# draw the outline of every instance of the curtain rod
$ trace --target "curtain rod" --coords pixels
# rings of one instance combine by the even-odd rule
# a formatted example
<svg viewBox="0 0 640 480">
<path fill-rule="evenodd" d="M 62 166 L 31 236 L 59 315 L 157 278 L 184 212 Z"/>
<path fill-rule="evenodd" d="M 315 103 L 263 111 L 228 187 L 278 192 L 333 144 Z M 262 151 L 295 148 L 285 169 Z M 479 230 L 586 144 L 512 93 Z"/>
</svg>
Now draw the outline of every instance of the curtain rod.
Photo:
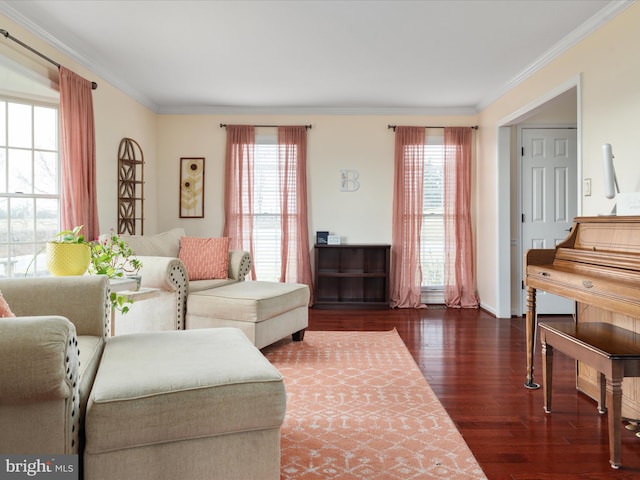
<svg viewBox="0 0 640 480">
<path fill-rule="evenodd" d="M 281 126 L 279 125 L 251 125 L 254 127 L 263 127 L 276 128 Z M 309 124 L 308 125 L 304 125 L 305 129 L 311 129 L 313 125 Z M 226 128 L 227 126 L 227 124 L 220 123 L 220 128 Z"/>
<path fill-rule="evenodd" d="M 61 65 L 58 63 L 35 49 L 9 34 L 8 30 L 0 29 L 0 34 L 16 43 L 54 65 L 59 69 Z M 96 82 L 91 82 L 92 88 L 94 91 L 98 86 Z"/>
<path fill-rule="evenodd" d="M 425 126 L 421 128 L 447 128 L 449 127 L 441 126 Z M 388 129 L 391 129 L 395 131 L 397 126 L 395 125 L 388 125 Z M 475 126 L 468 127 L 477 131 L 478 127 L 476 124 Z"/>
</svg>

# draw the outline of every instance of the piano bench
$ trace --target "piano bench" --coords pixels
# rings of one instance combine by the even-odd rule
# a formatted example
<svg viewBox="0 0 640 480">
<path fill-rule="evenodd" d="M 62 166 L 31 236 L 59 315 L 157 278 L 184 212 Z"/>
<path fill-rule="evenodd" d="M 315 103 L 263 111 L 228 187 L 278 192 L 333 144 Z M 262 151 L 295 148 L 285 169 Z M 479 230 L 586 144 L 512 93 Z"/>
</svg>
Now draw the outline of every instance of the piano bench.
<svg viewBox="0 0 640 480">
<path fill-rule="evenodd" d="M 608 420 L 610 460 L 611 467 L 618 469 L 621 465 L 622 381 L 623 377 L 640 377 L 640 334 L 606 323 L 596 322 L 578 323 L 570 322 L 539 323 L 542 348 L 542 356 L 544 406 L 545 412 L 551 413 L 551 401 L 553 358 L 553 349 L 556 348 L 565 354 L 592 367 L 599 372 L 599 382 L 600 392 L 598 404 L 598 412 L 605 413 L 609 407 Z"/>
</svg>

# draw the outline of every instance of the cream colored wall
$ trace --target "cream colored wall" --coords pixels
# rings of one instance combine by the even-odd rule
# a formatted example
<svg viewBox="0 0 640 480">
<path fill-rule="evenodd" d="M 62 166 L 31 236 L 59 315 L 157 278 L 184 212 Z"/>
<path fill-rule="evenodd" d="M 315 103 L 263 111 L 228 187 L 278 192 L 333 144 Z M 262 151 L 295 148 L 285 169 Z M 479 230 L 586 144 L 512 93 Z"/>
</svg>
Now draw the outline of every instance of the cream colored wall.
<svg viewBox="0 0 640 480">
<path fill-rule="evenodd" d="M 595 215 L 609 211 L 614 203 L 603 197 L 601 147 L 602 143 L 612 143 L 616 160 L 616 167 L 623 191 L 640 190 L 640 173 L 637 167 L 640 145 L 637 120 L 640 113 L 640 62 L 637 51 L 640 40 L 640 4 L 635 3 L 605 25 L 480 112 L 479 146 L 477 188 L 479 213 L 477 225 L 478 275 L 479 294 L 484 306 L 490 310 L 497 308 L 499 294 L 496 279 L 496 266 L 499 262 L 498 241 L 497 205 L 499 201 L 509 201 L 508 196 L 502 200 L 497 197 L 499 169 L 508 167 L 498 164 L 498 128 L 507 119 L 543 98 L 576 77 L 580 78 L 580 90 L 581 125 L 579 150 L 582 154 L 582 178 L 592 178 L 592 196 L 582 198 L 582 215 Z"/>
<path fill-rule="evenodd" d="M 144 231 L 152 233 L 157 230 L 158 214 L 157 204 L 158 192 L 158 177 L 156 141 L 157 117 L 155 113 L 142 106 L 104 81 L 98 80 L 99 86 L 94 95 L 98 188 L 98 201 L 101 233 L 117 227 L 117 163 L 120 141 L 125 137 L 134 139 L 141 147 L 145 162 L 144 178 L 145 182 L 144 189 L 145 198 L 144 211 Z"/>
<path fill-rule="evenodd" d="M 134 138 L 141 145 L 147 162 L 145 174 L 146 178 L 145 191 L 147 202 L 145 227 L 151 231 L 157 230 L 157 179 L 158 173 L 155 160 L 156 154 L 157 117 L 155 113 L 144 107 L 125 94 L 29 32 L 0 14 L 0 25 L 13 36 L 82 76 L 98 83 L 98 89 L 93 91 L 96 142 L 97 176 L 98 185 L 97 192 L 100 228 L 103 232 L 117 227 L 117 156 L 120 140 L 124 137 Z M 33 70 L 34 62 L 38 62 L 38 73 L 56 79 L 58 69 L 11 41 L 3 38 L 0 42 L 0 55 L 7 55 L 13 60 L 22 62 Z"/>
<path fill-rule="evenodd" d="M 394 133 L 386 127 L 390 124 L 407 125 L 442 125 L 465 126 L 476 125 L 476 116 L 382 116 L 332 115 L 279 116 L 251 115 L 160 115 L 158 125 L 158 167 L 163 173 L 159 180 L 159 210 L 163 213 L 159 221 L 159 231 L 178 225 L 184 227 L 189 235 L 221 235 L 223 227 L 224 162 L 226 131 L 219 124 L 248 124 L 313 125 L 308 132 L 307 168 L 310 233 L 312 244 L 317 230 L 328 230 L 342 237 L 343 242 L 356 243 L 391 243 Z M 179 158 L 190 156 L 205 157 L 205 219 L 179 219 L 178 206 L 179 184 Z M 356 192 L 340 192 L 340 173 L 342 169 L 358 170 L 360 187 Z"/>
<path fill-rule="evenodd" d="M 557 126 L 576 126 L 577 118 L 577 88 L 573 88 L 553 99 L 519 124 L 523 126 L 533 126 L 533 127 L 550 125 Z"/>
</svg>

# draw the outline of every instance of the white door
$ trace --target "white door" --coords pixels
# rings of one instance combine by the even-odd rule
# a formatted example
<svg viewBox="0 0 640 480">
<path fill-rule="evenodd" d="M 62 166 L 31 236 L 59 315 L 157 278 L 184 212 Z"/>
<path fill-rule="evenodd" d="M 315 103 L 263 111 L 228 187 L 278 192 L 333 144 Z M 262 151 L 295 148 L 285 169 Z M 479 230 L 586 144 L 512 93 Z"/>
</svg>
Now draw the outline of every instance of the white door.
<svg viewBox="0 0 640 480">
<path fill-rule="evenodd" d="M 522 133 L 522 196 L 523 215 L 522 224 L 522 239 L 523 251 L 532 248 L 553 248 L 567 237 L 577 211 L 577 138 L 575 129 L 557 129 L 523 128 Z M 574 302 L 562 297 L 538 291 L 537 296 L 537 312 L 541 314 L 574 314 Z"/>
</svg>

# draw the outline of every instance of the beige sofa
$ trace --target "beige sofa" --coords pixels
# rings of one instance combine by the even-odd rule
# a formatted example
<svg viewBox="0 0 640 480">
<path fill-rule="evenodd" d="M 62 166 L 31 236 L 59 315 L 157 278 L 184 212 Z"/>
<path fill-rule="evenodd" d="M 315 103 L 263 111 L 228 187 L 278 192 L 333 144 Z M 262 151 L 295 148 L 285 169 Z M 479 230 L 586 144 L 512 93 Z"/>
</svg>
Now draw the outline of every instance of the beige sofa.
<svg viewBox="0 0 640 480">
<path fill-rule="evenodd" d="M 229 252 L 228 278 L 224 279 L 189 281 L 184 264 L 178 259 L 181 239 L 185 234 L 183 229 L 177 228 L 160 234 L 139 236 L 121 235 L 142 262 L 142 286 L 160 288 L 160 293 L 157 297 L 134 303 L 126 315 L 117 314 L 115 330 L 118 334 L 151 331 L 231 327 L 240 329 L 260 349 L 290 334 L 294 340 L 301 341 L 308 324 L 309 287 L 303 284 L 257 281 L 244 281 L 251 268 L 252 259 L 248 252 L 233 250 Z"/>
<path fill-rule="evenodd" d="M 243 281 L 251 269 L 251 258 L 248 252 L 235 250 L 229 252 L 228 279 L 189 281 L 184 264 L 179 260 L 180 238 L 186 235 L 183 228 L 176 228 L 165 232 L 153 235 L 119 235 L 129 245 L 143 265 L 140 271 L 142 287 L 159 288 L 159 293 L 152 298 L 132 304 L 128 313 L 124 315 L 116 313 L 116 330 L 118 334 L 168 330 L 181 330 L 185 328 L 185 319 L 187 299 L 189 292 L 206 290 Z"/>
<path fill-rule="evenodd" d="M 75 454 L 81 452 L 83 440 L 82 435 L 87 402 L 96 374 L 105 343 L 110 305 L 108 299 L 108 279 L 104 276 L 84 276 L 80 277 L 57 277 L 0 279 L 0 289 L 16 317 L 0 318 L 0 452 L 7 454 Z"/>
<path fill-rule="evenodd" d="M 0 289 L 16 317 L 0 318 L 0 450 L 4 454 L 41 455 L 78 454 L 83 461 L 79 478 L 86 480 L 144 480 L 178 478 L 185 480 L 211 480 L 280 479 L 280 428 L 286 411 L 286 394 L 282 376 L 238 328 L 139 333 L 106 338 L 109 321 L 109 284 L 106 276 L 88 276 L 0 279 Z"/>
</svg>

